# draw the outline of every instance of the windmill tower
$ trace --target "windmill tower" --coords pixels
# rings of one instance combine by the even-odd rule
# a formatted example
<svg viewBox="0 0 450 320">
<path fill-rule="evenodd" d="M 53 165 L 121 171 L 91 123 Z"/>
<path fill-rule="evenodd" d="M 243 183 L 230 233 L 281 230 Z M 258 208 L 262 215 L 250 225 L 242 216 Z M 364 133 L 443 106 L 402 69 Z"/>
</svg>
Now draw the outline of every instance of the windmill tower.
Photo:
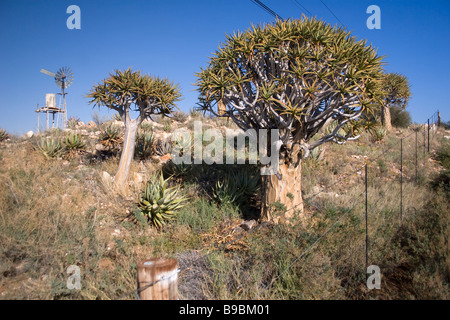
<svg viewBox="0 0 450 320">
<path fill-rule="evenodd" d="M 65 90 L 70 86 L 74 79 L 72 71 L 69 67 L 62 67 L 56 73 L 43 69 L 39 71 L 54 78 L 57 86 L 61 88 L 61 93 L 58 93 L 58 95 L 61 95 L 62 103 L 60 98 L 59 111 L 55 111 L 63 113 L 63 128 L 66 128 L 67 119 L 66 94 L 67 94 Z"/>
</svg>

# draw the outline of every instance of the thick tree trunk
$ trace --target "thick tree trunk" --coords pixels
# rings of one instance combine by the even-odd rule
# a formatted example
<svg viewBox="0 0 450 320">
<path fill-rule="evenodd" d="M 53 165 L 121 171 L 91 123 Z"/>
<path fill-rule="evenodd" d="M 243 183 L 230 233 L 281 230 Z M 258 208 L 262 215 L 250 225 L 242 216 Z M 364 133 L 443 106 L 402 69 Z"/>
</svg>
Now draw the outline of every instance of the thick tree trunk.
<svg viewBox="0 0 450 320">
<path fill-rule="evenodd" d="M 262 176 L 262 218 L 265 222 L 271 220 L 276 223 L 281 222 L 288 222 L 293 217 L 302 213 L 303 211 L 303 202 L 301 190 L 301 161 L 299 161 L 297 166 L 286 164 L 282 161 L 280 161 L 279 170 L 279 175 L 272 175 Z"/>
<path fill-rule="evenodd" d="M 389 107 L 383 107 L 382 110 L 382 114 L 381 121 L 384 128 L 389 131 L 390 130 L 392 129 L 391 120 L 391 116 Z"/>
<path fill-rule="evenodd" d="M 130 167 L 134 154 L 136 133 L 139 123 L 136 119 L 132 120 L 128 118 L 125 122 L 125 132 L 124 143 L 120 161 L 119 166 L 114 179 L 115 189 L 122 189 L 125 185 L 129 172 Z"/>
</svg>

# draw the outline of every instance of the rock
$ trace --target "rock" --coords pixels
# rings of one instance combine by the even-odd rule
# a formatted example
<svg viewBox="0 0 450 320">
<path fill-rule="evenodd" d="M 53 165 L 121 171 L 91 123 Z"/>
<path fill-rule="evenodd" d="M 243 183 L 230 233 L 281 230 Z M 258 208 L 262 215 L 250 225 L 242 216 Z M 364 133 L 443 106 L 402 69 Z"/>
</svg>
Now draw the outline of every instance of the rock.
<svg viewBox="0 0 450 320">
<path fill-rule="evenodd" d="M 26 132 L 25 135 L 26 138 L 31 138 L 32 136 L 33 138 L 34 132 L 30 130 L 31 131 Z"/>
<path fill-rule="evenodd" d="M 141 183 L 143 181 L 143 177 L 142 174 L 138 173 L 134 173 L 133 180 L 136 183 Z"/>
<path fill-rule="evenodd" d="M 107 149 L 103 144 L 97 143 L 95 146 L 95 150 L 100 151 L 105 151 Z"/>
<path fill-rule="evenodd" d="M 256 224 L 257 223 L 255 219 L 254 221 L 253 219 L 251 220 L 247 220 L 242 222 L 240 226 L 240 227 L 246 231 L 247 231 L 253 228 Z"/>
<path fill-rule="evenodd" d="M 102 179 L 105 181 L 111 182 L 113 178 L 111 176 L 108 172 L 104 171 L 102 173 Z"/>
<path fill-rule="evenodd" d="M 93 121 L 89 121 L 88 124 L 89 127 L 96 127 L 96 125 Z"/>
<path fill-rule="evenodd" d="M 450 136 L 444 136 L 445 139 L 450 139 Z"/>
</svg>

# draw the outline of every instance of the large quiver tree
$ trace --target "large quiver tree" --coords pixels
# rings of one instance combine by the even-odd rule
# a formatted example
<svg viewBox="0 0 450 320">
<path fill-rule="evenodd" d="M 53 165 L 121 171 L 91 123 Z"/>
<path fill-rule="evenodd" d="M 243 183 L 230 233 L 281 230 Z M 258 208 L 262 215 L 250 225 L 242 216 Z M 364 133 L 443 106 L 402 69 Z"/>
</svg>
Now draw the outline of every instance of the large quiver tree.
<svg viewBox="0 0 450 320">
<path fill-rule="evenodd" d="M 127 179 L 131 162 L 133 158 L 134 153 L 136 133 L 138 128 L 144 119 L 148 118 L 152 115 L 169 116 L 176 107 L 175 102 L 179 101 L 181 97 L 178 87 L 168 80 L 148 75 L 141 75 L 140 71 L 132 71 L 130 68 L 124 71 L 117 70 L 99 84 L 93 87 L 91 91 L 87 96 L 93 100 L 89 101 L 96 106 L 105 106 L 118 112 L 125 124 L 125 135 L 123 148 L 118 169 L 114 179 L 116 189 L 123 188 Z M 131 111 L 138 111 L 137 117 L 133 119 L 131 115 Z"/>
<path fill-rule="evenodd" d="M 392 129 L 390 108 L 395 106 L 400 108 L 405 109 L 409 100 L 411 95 L 410 88 L 407 78 L 403 75 L 396 73 L 388 73 L 383 76 L 382 87 L 383 92 L 382 94 L 383 106 L 381 112 L 381 121 L 383 126 L 388 130 Z"/>
<path fill-rule="evenodd" d="M 360 117 L 364 112 L 372 112 L 379 95 L 380 78 L 382 74 L 381 57 L 377 56 L 376 50 L 363 40 L 359 41 L 344 29 L 334 27 L 313 18 L 309 19 L 305 17 L 301 20 L 278 21 L 267 26 L 252 26 L 248 31 L 227 36 L 226 40 L 210 60 L 207 68 L 198 73 L 197 85 L 199 89 L 202 108 L 217 114 L 217 107 L 223 103 L 228 111 L 220 116 L 231 117 L 241 129 L 279 129 L 280 162 L 278 174 L 263 176 L 262 215 L 264 219 L 272 219 L 271 205 L 280 201 L 288 210 L 287 218 L 303 209 L 301 190 L 301 158 L 307 156 L 311 150 L 322 144 L 330 141 L 341 144 L 358 138 L 361 132 L 358 125 Z M 321 130 L 331 122 L 335 122 L 331 130 Z M 259 148 L 270 148 L 259 144 Z"/>
</svg>

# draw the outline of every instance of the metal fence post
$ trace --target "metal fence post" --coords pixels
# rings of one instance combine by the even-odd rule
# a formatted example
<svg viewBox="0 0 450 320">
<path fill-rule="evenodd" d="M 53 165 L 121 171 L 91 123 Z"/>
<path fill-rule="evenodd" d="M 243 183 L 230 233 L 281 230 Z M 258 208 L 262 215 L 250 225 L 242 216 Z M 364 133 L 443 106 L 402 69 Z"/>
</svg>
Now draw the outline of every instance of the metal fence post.
<svg viewBox="0 0 450 320">
<path fill-rule="evenodd" d="M 366 271 L 368 267 L 368 248 L 369 244 L 368 225 L 368 176 L 367 171 L 368 173 L 368 166 L 366 162 L 365 169 L 365 217 L 366 237 Z"/>
<path fill-rule="evenodd" d="M 400 155 L 400 219 L 402 222 L 403 208 L 403 167 L 403 137 L 400 141 L 401 146 Z"/>
<path fill-rule="evenodd" d="M 416 129 L 415 134 L 415 179 L 416 185 L 418 182 L 418 132 Z"/>
</svg>

